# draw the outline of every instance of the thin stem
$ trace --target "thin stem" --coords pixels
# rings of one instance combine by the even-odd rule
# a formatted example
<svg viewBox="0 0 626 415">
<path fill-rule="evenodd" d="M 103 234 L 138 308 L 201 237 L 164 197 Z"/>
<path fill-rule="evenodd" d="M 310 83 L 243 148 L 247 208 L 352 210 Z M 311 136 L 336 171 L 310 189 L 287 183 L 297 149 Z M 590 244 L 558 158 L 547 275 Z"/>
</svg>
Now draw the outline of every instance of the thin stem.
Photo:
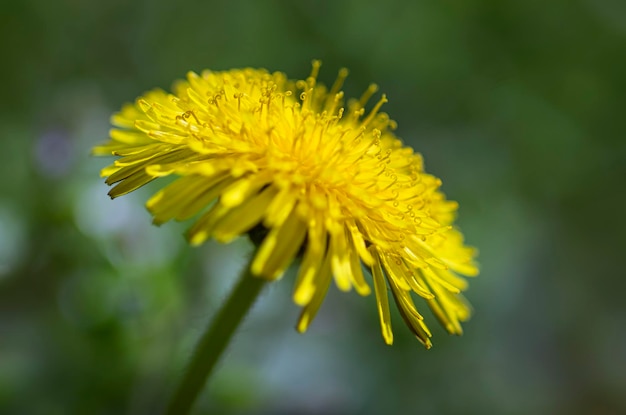
<svg viewBox="0 0 626 415">
<path fill-rule="evenodd" d="M 225 350 L 233 334 L 254 302 L 266 282 L 263 278 L 253 276 L 250 271 L 250 264 L 248 264 L 242 273 L 239 281 L 227 300 L 201 337 L 189 365 L 188 369 L 171 400 L 166 413 L 168 415 L 181 415 L 188 414 L 193 404 L 220 357 Z"/>
</svg>

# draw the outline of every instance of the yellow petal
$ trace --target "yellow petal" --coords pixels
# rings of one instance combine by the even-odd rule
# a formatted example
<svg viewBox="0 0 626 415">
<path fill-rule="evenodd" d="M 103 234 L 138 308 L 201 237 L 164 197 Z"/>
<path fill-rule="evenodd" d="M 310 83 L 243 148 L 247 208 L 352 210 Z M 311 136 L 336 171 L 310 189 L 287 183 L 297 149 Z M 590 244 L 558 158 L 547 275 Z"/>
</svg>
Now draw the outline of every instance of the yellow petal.
<svg viewBox="0 0 626 415">
<path fill-rule="evenodd" d="M 327 236 L 321 220 L 314 220 L 309 226 L 307 248 L 300 266 L 296 280 L 293 298 L 295 303 L 301 306 L 307 305 L 311 300 L 316 290 L 318 282 L 316 277 L 322 267 L 323 261 L 326 256 L 327 240 Z"/>
<path fill-rule="evenodd" d="M 301 246 L 306 232 L 306 227 L 298 216 L 295 208 L 282 226 L 271 229 L 261 245 L 251 265 L 251 269 L 254 274 L 270 279 L 276 279 L 280 277 L 291 262 Z"/>
<path fill-rule="evenodd" d="M 374 259 L 374 263 L 372 267 L 372 272 L 376 297 L 377 306 L 383 338 L 386 344 L 391 345 L 393 342 L 393 335 L 391 325 L 387 288 L 379 259 L 378 254 L 373 246 L 371 246 L 370 251 Z"/>
<path fill-rule="evenodd" d="M 331 274 L 330 255 L 327 254 L 315 279 L 316 281 L 315 291 L 311 299 L 302 311 L 296 326 L 297 331 L 301 333 L 305 332 L 317 313 L 322 303 L 331 281 Z"/>
</svg>

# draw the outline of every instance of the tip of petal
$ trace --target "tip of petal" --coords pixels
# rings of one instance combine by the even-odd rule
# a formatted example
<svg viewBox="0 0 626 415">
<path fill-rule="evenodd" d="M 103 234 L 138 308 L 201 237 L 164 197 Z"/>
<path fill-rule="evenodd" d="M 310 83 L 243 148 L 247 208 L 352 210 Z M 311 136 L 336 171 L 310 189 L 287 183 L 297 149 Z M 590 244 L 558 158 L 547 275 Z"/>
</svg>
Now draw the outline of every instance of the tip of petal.
<svg viewBox="0 0 626 415">
<path fill-rule="evenodd" d="M 307 284 L 307 285 L 303 284 L 297 288 L 293 295 L 293 300 L 297 305 L 302 306 L 306 306 L 311 300 L 315 291 L 314 286 Z"/>
<path fill-rule="evenodd" d="M 390 326 L 384 326 L 382 332 L 384 340 L 387 345 L 392 345 L 393 343 L 393 334 Z"/>
<path fill-rule="evenodd" d="M 354 286 L 357 293 L 362 296 L 367 296 L 371 294 L 371 289 L 368 285 L 356 284 Z"/>
<path fill-rule="evenodd" d="M 207 232 L 203 231 L 198 231 L 188 236 L 189 244 L 193 246 L 198 246 L 200 245 L 207 240 L 209 236 Z"/>
<path fill-rule="evenodd" d="M 310 323 L 310 315 L 307 313 L 303 313 L 296 325 L 296 329 L 299 333 L 303 333 L 306 332 Z"/>
</svg>

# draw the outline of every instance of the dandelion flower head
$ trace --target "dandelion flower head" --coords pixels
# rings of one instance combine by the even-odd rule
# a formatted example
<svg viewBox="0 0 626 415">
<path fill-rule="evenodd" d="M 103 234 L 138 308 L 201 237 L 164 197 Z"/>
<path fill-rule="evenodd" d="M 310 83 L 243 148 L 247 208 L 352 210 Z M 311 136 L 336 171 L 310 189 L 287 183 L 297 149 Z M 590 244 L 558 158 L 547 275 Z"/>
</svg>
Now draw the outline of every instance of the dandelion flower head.
<svg viewBox="0 0 626 415">
<path fill-rule="evenodd" d="M 330 89 L 317 82 L 320 63 L 314 60 L 309 78 L 292 82 L 284 73 L 249 68 L 188 74 L 186 80 L 175 83 L 172 94 L 153 89 L 113 116 L 109 142 L 95 148 L 93 154 L 118 156 L 114 163 L 102 170 L 112 198 L 126 194 L 157 178 L 172 175 L 177 178 L 150 198 L 146 204 L 156 224 L 196 217 L 186 236 L 192 245 L 199 245 L 209 238 L 226 243 L 246 233 L 259 244 L 250 269 L 254 275 L 271 280 L 279 279 L 292 262 L 300 260 L 292 299 L 303 308 L 296 329 L 303 333 L 316 314 L 332 281 L 342 291 L 354 290 L 361 295 L 370 295 L 372 280 L 384 341 L 393 343 L 388 290 L 408 328 L 429 349 L 431 334 L 413 300 L 422 298 L 448 333 L 461 334 L 461 322 L 470 317 L 470 307 L 460 293 L 468 287 L 464 277 L 478 274 L 474 249 L 464 246 L 462 234 L 453 225 L 457 203 L 447 200 L 440 190 L 441 180 L 424 172 L 422 157 L 394 135 L 395 122 L 379 110 L 386 101 L 384 94 L 368 111 L 364 109 L 377 87 L 372 84 L 359 100 L 345 100 L 341 88 L 348 70 L 342 69 Z"/>
</svg>

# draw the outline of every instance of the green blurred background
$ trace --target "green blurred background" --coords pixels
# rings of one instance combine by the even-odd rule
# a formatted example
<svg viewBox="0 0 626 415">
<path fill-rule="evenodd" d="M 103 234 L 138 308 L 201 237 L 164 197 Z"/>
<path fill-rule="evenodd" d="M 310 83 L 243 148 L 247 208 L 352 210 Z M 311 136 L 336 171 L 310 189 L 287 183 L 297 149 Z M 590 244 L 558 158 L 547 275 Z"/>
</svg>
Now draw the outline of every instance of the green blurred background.
<svg viewBox="0 0 626 415">
<path fill-rule="evenodd" d="M 194 412 L 200 414 L 626 414 L 625 208 L 626 204 L 626 3 L 620 0 L 589 0 L 261 1 L 127 1 L 29 0 L 4 3 L 0 12 L 0 138 L 0 414 L 158 414 L 180 376 L 197 337 L 226 295 L 252 246 L 244 238 L 224 247 L 211 242 L 195 250 L 187 247 L 182 235 L 187 223 L 153 227 L 142 204 L 159 184 L 111 202 L 98 170 L 112 160 L 89 158 L 89 148 L 107 138 L 109 115 L 153 86 L 166 88 L 188 71 L 249 66 L 285 71 L 293 79 L 307 76 L 312 58 L 324 60 L 320 79 L 331 84 L 340 66 L 351 68 L 345 91 L 353 97 L 375 81 L 391 100 L 384 108 L 399 124 L 397 134 L 425 156 L 427 170 L 444 179 L 444 192 L 461 204 L 459 222 L 470 244 L 479 247 L 482 272 L 466 293 L 476 310 L 463 338 L 449 337 L 432 322 L 435 348 L 425 352 L 394 313 L 395 345 L 383 345 L 373 298 L 341 293 L 333 288 L 308 334 L 298 335 L 293 328 L 299 310 L 291 303 L 292 274 L 267 289 L 251 314 Z"/>
</svg>

